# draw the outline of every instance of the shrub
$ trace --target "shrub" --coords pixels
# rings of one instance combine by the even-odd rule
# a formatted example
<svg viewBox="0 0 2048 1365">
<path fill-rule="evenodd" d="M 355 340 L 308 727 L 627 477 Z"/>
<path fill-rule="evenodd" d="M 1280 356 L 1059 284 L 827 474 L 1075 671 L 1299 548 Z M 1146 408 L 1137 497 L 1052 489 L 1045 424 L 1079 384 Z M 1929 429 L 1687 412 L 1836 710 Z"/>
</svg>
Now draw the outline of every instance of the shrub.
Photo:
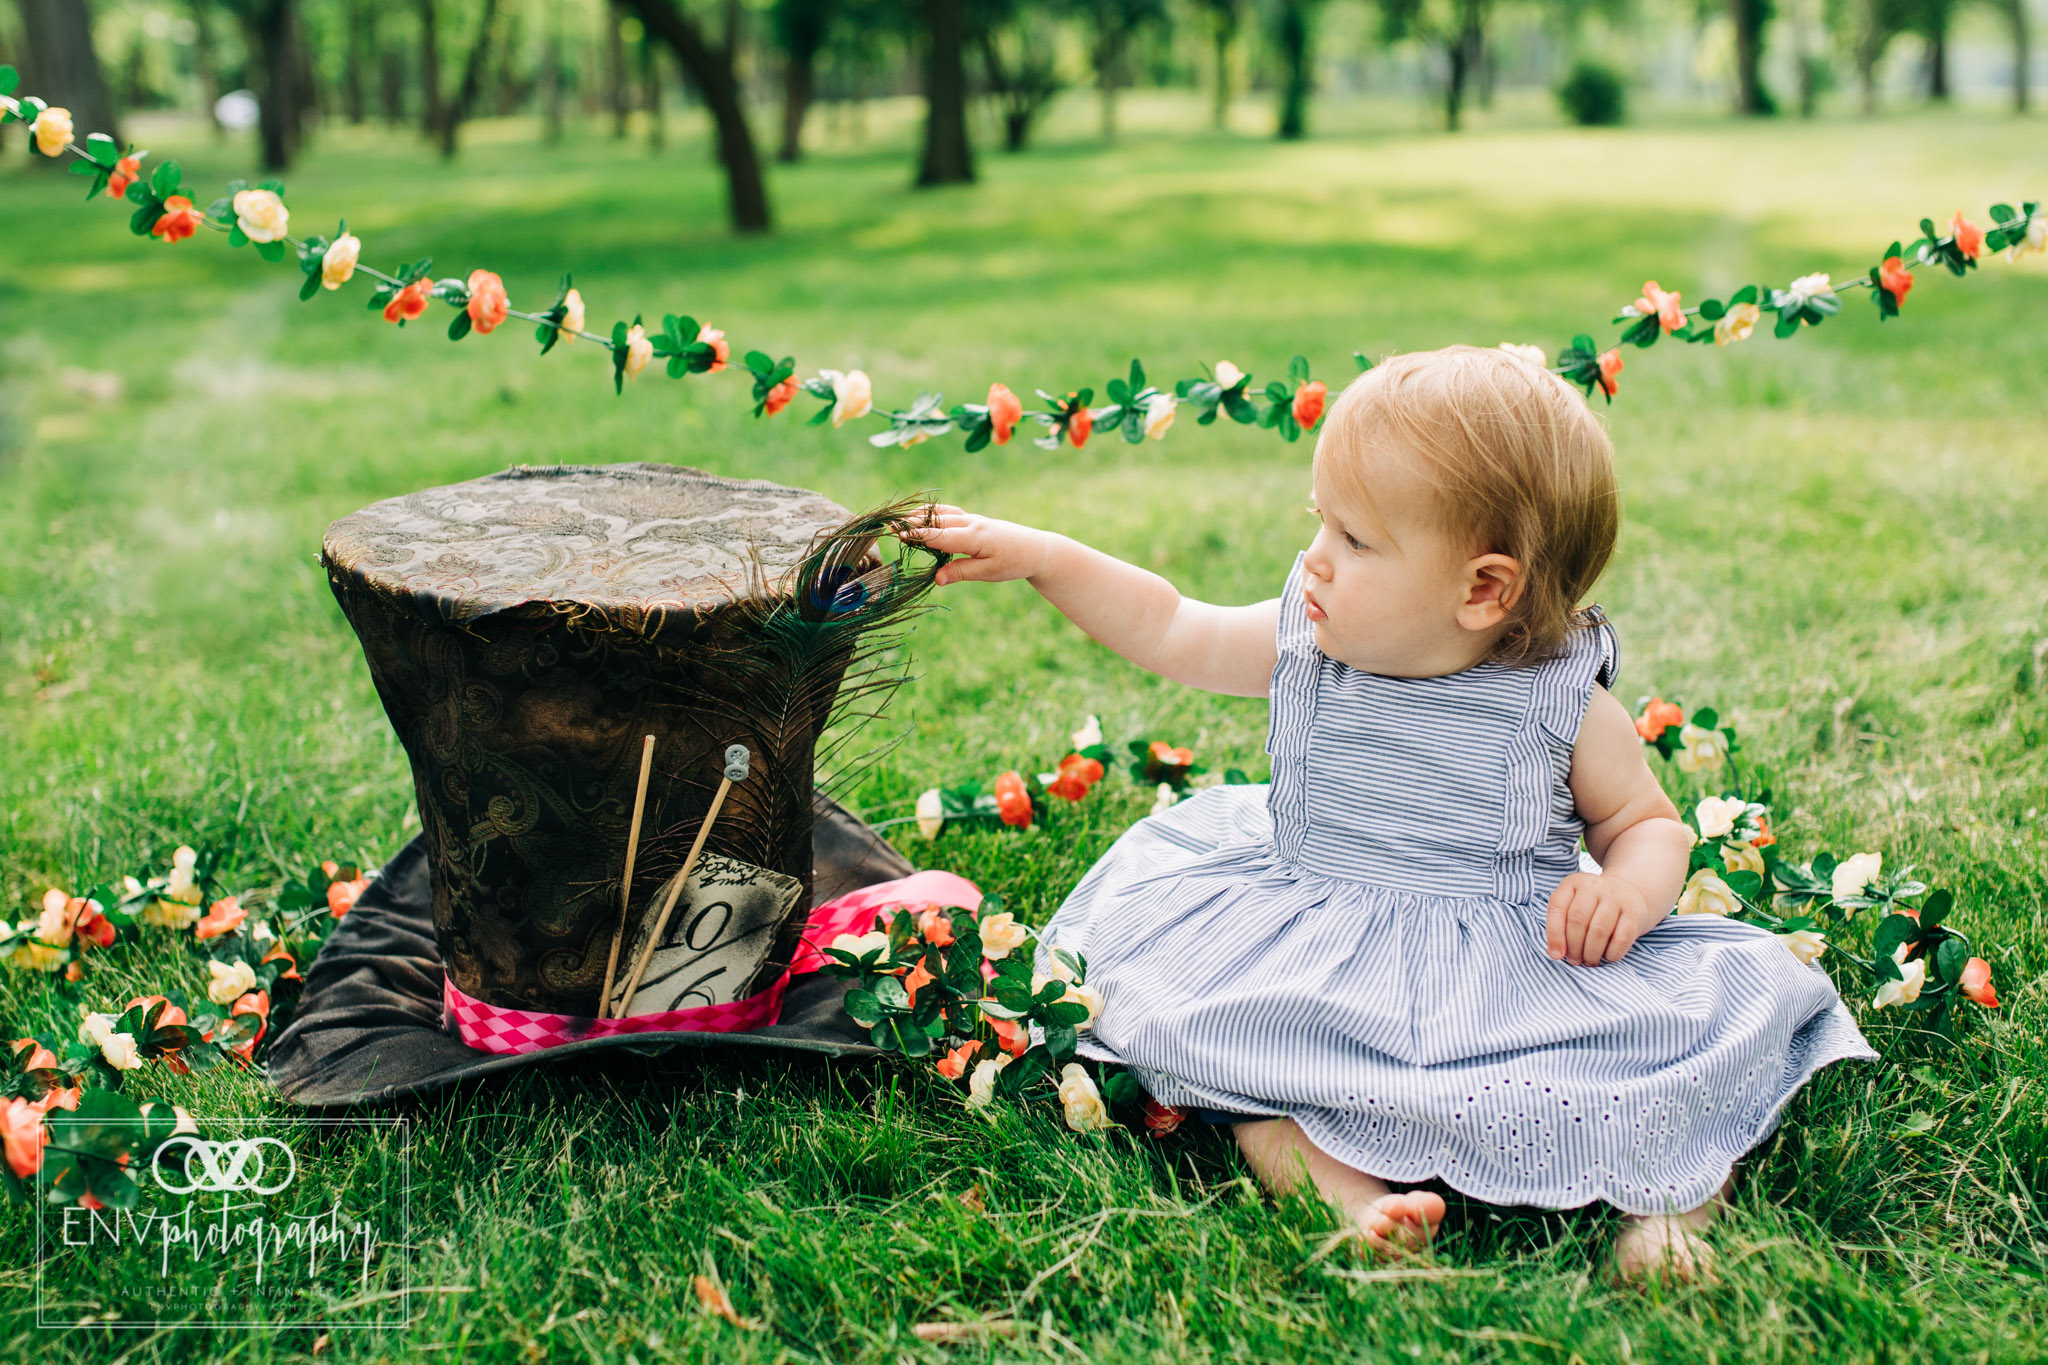
<svg viewBox="0 0 2048 1365">
<path fill-rule="evenodd" d="M 1580 126 L 1601 126 L 1618 125 L 1625 120 L 1625 84 L 1622 75 L 1612 67 L 1598 61 L 1582 60 L 1575 65 L 1557 93 L 1563 111 Z"/>
</svg>

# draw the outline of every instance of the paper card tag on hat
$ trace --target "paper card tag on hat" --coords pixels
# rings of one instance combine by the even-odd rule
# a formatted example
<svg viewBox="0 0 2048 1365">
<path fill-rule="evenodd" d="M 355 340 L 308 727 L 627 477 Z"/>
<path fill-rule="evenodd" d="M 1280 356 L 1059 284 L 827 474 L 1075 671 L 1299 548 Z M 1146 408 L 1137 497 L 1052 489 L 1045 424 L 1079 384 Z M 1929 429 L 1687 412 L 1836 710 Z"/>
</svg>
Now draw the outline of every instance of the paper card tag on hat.
<svg viewBox="0 0 2048 1365">
<path fill-rule="evenodd" d="M 671 914 L 663 943 L 658 945 L 632 998 L 632 1015 L 728 1003 L 743 998 L 775 944 L 778 933 L 803 894 L 797 878 L 708 852 L 699 859 Z M 635 927 L 621 961 L 636 962 L 644 950 L 646 936 L 675 882 L 673 877 L 653 894 Z M 615 988 L 614 1009 L 621 1003 L 625 982 Z"/>
</svg>

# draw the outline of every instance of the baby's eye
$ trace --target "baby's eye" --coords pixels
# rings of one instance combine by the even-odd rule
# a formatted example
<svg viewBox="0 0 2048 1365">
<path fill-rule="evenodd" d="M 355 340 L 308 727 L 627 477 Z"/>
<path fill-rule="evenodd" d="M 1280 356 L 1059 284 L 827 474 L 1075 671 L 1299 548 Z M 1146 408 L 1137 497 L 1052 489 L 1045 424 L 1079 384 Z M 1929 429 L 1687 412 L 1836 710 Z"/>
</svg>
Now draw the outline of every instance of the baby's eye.
<svg viewBox="0 0 2048 1365">
<path fill-rule="evenodd" d="M 1354 550 L 1362 550 L 1365 546 L 1348 532 L 1344 532 L 1344 539 L 1348 546 Z"/>
</svg>

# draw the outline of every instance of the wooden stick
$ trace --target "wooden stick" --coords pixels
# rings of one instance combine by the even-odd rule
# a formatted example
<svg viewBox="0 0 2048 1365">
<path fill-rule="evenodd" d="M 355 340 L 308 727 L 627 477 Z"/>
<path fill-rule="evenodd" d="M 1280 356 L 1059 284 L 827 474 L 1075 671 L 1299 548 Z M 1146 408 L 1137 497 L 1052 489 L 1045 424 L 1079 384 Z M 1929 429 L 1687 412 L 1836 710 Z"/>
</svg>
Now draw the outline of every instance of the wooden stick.
<svg viewBox="0 0 2048 1365">
<path fill-rule="evenodd" d="M 672 884 L 653 929 L 640 954 L 634 970 L 628 982 L 616 1017 L 627 1017 L 635 992 L 669 921 L 672 910 L 698 860 L 705 843 L 734 779 L 726 775 L 721 781 L 704 822 L 700 828 L 681 870 Z"/>
<path fill-rule="evenodd" d="M 624 929 L 630 918 L 632 885 L 653 753 L 656 737 L 649 733 L 644 740 L 635 801 L 632 816 L 621 891 L 621 916 L 612 940 L 597 1015 L 599 1019 L 607 1016 Z"/>
</svg>

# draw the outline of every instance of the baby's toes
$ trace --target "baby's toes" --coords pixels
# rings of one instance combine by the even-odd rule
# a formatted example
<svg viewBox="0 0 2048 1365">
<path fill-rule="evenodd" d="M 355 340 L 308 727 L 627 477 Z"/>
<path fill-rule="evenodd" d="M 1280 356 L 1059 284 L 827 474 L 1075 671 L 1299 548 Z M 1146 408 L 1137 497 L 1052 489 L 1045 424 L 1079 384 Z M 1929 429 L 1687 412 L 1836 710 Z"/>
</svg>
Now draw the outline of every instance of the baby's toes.
<svg viewBox="0 0 2048 1365">
<path fill-rule="evenodd" d="M 1375 1200 L 1362 1211 L 1357 1220 L 1366 1245 L 1382 1256 L 1391 1257 L 1410 1254 L 1426 1246 L 1436 1223 L 1427 1219 L 1427 1203 L 1418 1204 L 1413 1196 L 1392 1193 Z M 1437 1208 L 1441 1211 L 1441 1200 L 1437 1199 Z"/>
</svg>

